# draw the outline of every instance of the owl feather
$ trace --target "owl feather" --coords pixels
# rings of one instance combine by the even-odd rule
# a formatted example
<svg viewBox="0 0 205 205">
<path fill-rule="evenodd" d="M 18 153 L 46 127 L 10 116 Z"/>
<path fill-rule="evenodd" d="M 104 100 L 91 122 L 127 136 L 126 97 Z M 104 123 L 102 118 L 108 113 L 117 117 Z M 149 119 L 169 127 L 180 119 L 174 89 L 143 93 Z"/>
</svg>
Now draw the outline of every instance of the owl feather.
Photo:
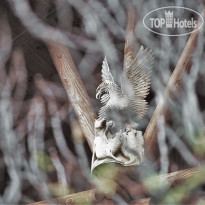
<svg viewBox="0 0 205 205">
<path fill-rule="evenodd" d="M 145 115 L 147 108 L 147 103 L 145 99 L 148 95 L 151 81 L 151 72 L 154 60 L 154 56 L 151 50 L 145 49 L 142 46 L 134 59 L 125 69 L 122 74 L 120 78 L 120 87 L 114 81 L 114 79 L 110 71 L 106 57 L 103 62 L 102 69 L 102 83 L 98 87 L 96 93 L 96 98 L 101 100 L 104 105 L 99 112 L 99 118 L 105 118 L 106 120 L 110 120 L 110 116 L 114 113 L 120 113 L 120 111 L 124 115 L 131 110 L 134 111 L 137 117 L 141 118 Z"/>
</svg>

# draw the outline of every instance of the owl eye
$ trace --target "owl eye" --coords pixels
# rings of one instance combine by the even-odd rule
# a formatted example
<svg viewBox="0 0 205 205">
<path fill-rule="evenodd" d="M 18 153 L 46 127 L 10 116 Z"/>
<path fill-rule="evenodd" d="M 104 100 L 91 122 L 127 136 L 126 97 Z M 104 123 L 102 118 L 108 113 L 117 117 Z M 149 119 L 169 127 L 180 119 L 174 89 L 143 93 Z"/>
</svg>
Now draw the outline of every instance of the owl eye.
<svg viewBox="0 0 205 205">
<path fill-rule="evenodd" d="M 105 90 L 103 90 L 102 93 L 102 95 L 107 94 L 109 93 Z"/>
</svg>

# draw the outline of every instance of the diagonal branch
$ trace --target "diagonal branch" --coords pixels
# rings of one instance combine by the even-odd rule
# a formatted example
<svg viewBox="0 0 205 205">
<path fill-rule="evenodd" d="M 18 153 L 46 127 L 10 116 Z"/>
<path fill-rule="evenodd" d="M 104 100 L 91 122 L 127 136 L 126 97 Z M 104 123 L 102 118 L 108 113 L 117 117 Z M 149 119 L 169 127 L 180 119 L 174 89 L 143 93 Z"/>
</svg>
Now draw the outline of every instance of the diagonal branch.
<svg viewBox="0 0 205 205">
<path fill-rule="evenodd" d="M 177 92 L 180 88 L 182 85 L 182 81 L 184 74 L 186 74 L 190 72 L 192 61 L 192 56 L 196 49 L 198 40 L 198 37 L 201 30 L 198 30 L 191 34 L 185 47 L 173 72 L 165 90 L 164 97 L 159 103 L 157 106 L 155 111 L 148 125 L 144 135 L 145 143 L 145 149 L 149 157 L 154 156 L 152 157 L 157 156 L 157 136 L 158 132 L 157 123 L 159 116 L 163 115 L 166 121 L 168 120 L 168 109 L 166 106 L 166 101 L 169 97 L 172 98 L 173 94 Z M 198 23 L 196 30 L 201 23 L 202 23 L 200 18 L 199 22 Z"/>
<path fill-rule="evenodd" d="M 83 132 L 90 147 L 91 151 L 93 150 L 94 132 L 94 121 L 96 118 L 96 114 L 94 109 L 90 101 L 89 97 L 82 81 L 68 49 L 65 45 L 57 43 L 51 42 L 49 42 L 48 45 L 49 51 L 58 72 L 60 78 L 65 88 L 70 101 L 81 126 Z"/>
</svg>

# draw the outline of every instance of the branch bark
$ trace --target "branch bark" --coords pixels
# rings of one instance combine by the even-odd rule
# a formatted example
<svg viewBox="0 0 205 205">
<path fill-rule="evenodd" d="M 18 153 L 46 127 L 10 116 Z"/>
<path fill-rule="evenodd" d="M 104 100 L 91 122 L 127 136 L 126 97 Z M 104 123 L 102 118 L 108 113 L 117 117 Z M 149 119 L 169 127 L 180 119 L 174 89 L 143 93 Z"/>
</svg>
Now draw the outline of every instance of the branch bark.
<svg viewBox="0 0 205 205">
<path fill-rule="evenodd" d="M 91 189 L 86 191 L 77 193 L 62 197 L 54 199 L 51 201 L 45 201 L 37 202 L 29 205 L 47 205 L 54 202 L 60 204 L 71 204 L 75 202 L 75 201 L 88 202 L 95 202 L 98 204 L 99 198 L 101 201 L 104 196 L 97 195 L 95 189 Z M 154 177 L 153 177 L 149 180 L 152 181 L 156 183 L 162 183 L 162 181 L 164 186 L 166 182 L 170 185 L 179 183 L 198 174 L 204 174 L 197 168 L 189 168 L 191 169 L 186 169 L 184 170 L 171 173 L 165 175 L 161 175 Z M 129 184 L 125 187 L 130 194 L 136 198 L 138 195 L 138 197 L 143 194 L 148 194 L 149 196 L 149 192 L 142 182 L 137 184 L 133 183 L 134 184 Z M 132 201 L 131 200 L 132 204 L 149 204 L 150 198 L 144 198 Z M 123 179 L 120 180 L 123 181 Z"/>
<path fill-rule="evenodd" d="M 57 43 L 51 42 L 49 42 L 48 45 L 49 51 L 58 72 L 60 78 L 64 86 L 70 101 L 81 126 L 83 132 L 85 136 L 91 150 L 92 151 L 93 150 L 94 132 L 94 121 L 97 117 L 94 109 L 91 103 L 88 95 L 84 85 L 79 74 L 75 65 L 68 49 L 65 45 Z"/>
<path fill-rule="evenodd" d="M 95 191 L 96 190 L 93 189 L 89 190 L 77 193 L 62 197 L 53 199 L 51 200 L 42 201 L 30 204 L 31 205 L 47 205 L 55 203 L 58 204 L 64 204 L 68 205 L 69 204 L 73 204 L 78 201 L 79 202 L 86 202 L 88 203 L 94 200 L 95 198 Z"/>
<path fill-rule="evenodd" d="M 132 62 L 136 55 L 136 44 L 135 29 L 137 21 L 137 14 L 135 6 L 133 3 L 133 1 L 130 1 L 129 4 L 127 14 L 127 20 L 126 35 L 125 39 L 124 56 L 124 65 L 123 67 L 124 69 Z"/>
<path fill-rule="evenodd" d="M 178 92 L 181 87 L 182 83 L 182 79 L 185 73 L 189 73 L 192 63 L 192 56 L 195 50 L 196 50 L 198 38 L 200 31 L 201 30 L 198 30 L 191 34 L 185 47 L 173 72 L 165 90 L 164 97 L 159 103 L 157 106 L 155 111 L 148 125 L 144 134 L 145 146 L 145 150 L 148 156 L 152 158 L 156 158 L 158 154 L 157 149 L 157 137 L 158 131 L 157 122 L 159 117 L 163 115 L 166 122 L 168 119 L 168 107 L 166 107 L 166 101 L 168 98 L 172 98 L 173 94 Z M 200 21 L 199 19 L 197 29 L 200 24 L 201 20 Z"/>
</svg>

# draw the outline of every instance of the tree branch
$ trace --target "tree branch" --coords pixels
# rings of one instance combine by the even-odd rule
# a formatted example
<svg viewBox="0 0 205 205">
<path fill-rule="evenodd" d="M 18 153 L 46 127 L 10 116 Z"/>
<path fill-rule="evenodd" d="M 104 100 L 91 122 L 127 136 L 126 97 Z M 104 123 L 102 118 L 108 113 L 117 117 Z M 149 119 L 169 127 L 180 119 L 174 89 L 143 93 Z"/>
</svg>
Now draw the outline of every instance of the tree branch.
<svg viewBox="0 0 205 205">
<path fill-rule="evenodd" d="M 94 132 L 94 121 L 96 118 L 96 114 L 94 109 L 90 101 L 89 97 L 82 81 L 68 49 L 65 45 L 57 43 L 51 42 L 49 42 L 48 45 L 49 51 L 58 72 L 60 78 L 65 88 L 70 101 L 81 126 L 83 132 L 90 147 L 91 151 L 93 150 Z"/>
<path fill-rule="evenodd" d="M 127 20 L 126 35 L 125 39 L 124 56 L 124 64 L 123 68 L 125 69 L 133 60 L 135 58 L 136 52 L 136 48 L 135 50 L 136 44 L 135 29 L 137 21 L 137 14 L 136 9 L 133 3 L 133 1 L 130 1 L 129 4 L 127 14 Z"/>
<path fill-rule="evenodd" d="M 195 50 L 196 50 L 198 38 L 200 31 L 201 30 L 198 30 L 191 34 L 185 47 L 173 72 L 165 90 L 164 97 L 159 103 L 157 106 L 155 111 L 150 121 L 144 134 L 145 146 L 145 150 L 149 157 L 153 157 L 153 158 L 157 156 L 157 138 L 158 130 L 157 123 L 159 116 L 163 115 L 166 121 L 168 120 L 168 107 L 166 107 L 166 101 L 168 98 L 172 98 L 173 94 L 178 92 L 182 84 L 182 79 L 185 73 L 187 74 L 190 71 L 192 62 L 192 56 Z M 200 25 L 201 21 L 199 19 L 197 27 Z"/>
<path fill-rule="evenodd" d="M 71 204 L 75 202 L 75 201 L 88 202 L 97 202 L 104 197 L 97 194 L 96 193 L 95 189 L 85 191 L 54 199 L 51 201 L 45 201 L 37 202 L 29 205 L 47 205 L 52 202 L 54 202 L 60 204 Z M 184 170 L 171 173 L 164 175 L 160 175 L 155 177 L 151 177 L 150 180 L 152 182 L 165 185 L 167 184 L 169 185 L 176 184 L 194 176 L 198 175 L 203 174 L 200 170 L 199 168 L 189 168 L 191 169 L 186 169 Z M 129 193 L 133 196 L 138 196 L 138 197 L 143 194 L 149 194 L 147 189 L 142 182 L 137 184 L 133 183 L 133 185 L 131 184 L 127 184 L 126 188 Z M 150 198 L 144 198 L 132 201 L 132 204 L 143 204 L 142 202 L 146 202 L 145 204 L 149 204 Z M 121 181 L 123 181 L 122 178 Z"/>
</svg>

